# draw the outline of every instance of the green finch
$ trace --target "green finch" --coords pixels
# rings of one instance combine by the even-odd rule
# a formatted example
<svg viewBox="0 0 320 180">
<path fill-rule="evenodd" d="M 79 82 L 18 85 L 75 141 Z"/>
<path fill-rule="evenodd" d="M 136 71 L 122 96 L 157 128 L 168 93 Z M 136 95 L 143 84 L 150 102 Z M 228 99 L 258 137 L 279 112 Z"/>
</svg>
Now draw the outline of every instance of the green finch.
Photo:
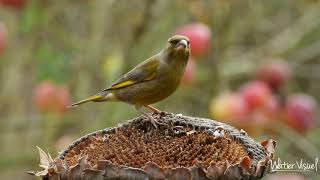
<svg viewBox="0 0 320 180">
<path fill-rule="evenodd" d="M 150 105 L 158 102 L 166 98 L 176 90 L 184 73 L 188 60 L 190 52 L 190 45 L 189 40 L 186 36 L 176 35 L 168 39 L 166 46 L 160 52 L 141 63 L 124 75 L 108 88 L 105 89 L 95 95 L 81 101 L 74 103 L 69 107 L 75 107 L 81 104 L 92 101 L 94 102 L 115 101 L 122 101 L 134 105 L 137 110 L 146 116 L 155 127 L 157 127 L 155 119 L 150 115 L 143 111 L 142 108 L 145 107 L 156 113 L 160 113 L 163 112 L 155 108 Z"/>
</svg>

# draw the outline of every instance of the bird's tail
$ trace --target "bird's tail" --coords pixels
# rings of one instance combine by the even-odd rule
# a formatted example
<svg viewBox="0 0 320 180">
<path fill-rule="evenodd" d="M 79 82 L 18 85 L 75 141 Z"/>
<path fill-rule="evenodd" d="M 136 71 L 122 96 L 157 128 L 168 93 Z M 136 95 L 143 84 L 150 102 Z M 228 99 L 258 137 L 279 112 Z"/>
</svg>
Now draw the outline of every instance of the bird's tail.
<svg viewBox="0 0 320 180">
<path fill-rule="evenodd" d="M 90 97 L 80 101 L 72 104 L 69 106 L 67 107 L 70 108 L 77 107 L 79 105 L 92 101 L 98 101 L 103 99 L 104 97 L 105 96 L 98 95 L 94 95 Z"/>
</svg>

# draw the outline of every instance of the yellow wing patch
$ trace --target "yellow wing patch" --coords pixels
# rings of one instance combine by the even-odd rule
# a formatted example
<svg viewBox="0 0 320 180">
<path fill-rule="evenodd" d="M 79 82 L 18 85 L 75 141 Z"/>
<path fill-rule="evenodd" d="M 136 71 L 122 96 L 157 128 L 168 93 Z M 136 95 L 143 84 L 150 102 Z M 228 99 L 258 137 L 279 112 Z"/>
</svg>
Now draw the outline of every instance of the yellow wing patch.
<svg viewBox="0 0 320 180">
<path fill-rule="evenodd" d="M 157 75 L 157 67 L 158 67 L 160 63 L 159 60 L 158 60 L 154 58 L 149 58 L 149 59 L 145 61 L 127 73 L 109 88 L 108 88 L 103 91 L 109 90 L 113 90 L 126 87 L 131 85 L 141 83 L 147 81 L 153 80 Z"/>
<path fill-rule="evenodd" d="M 125 81 L 121 83 L 113 85 L 111 88 L 108 89 L 117 89 L 132 85 L 137 83 L 141 83 L 142 82 L 151 80 L 155 78 L 156 77 L 156 73 L 152 73 L 151 75 L 142 81 L 135 81 L 131 80 Z"/>
<path fill-rule="evenodd" d="M 134 81 L 129 80 L 118 84 L 111 87 L 110 89 L 116 89 L 128 86 L 137 83 Z"/>
</svg>

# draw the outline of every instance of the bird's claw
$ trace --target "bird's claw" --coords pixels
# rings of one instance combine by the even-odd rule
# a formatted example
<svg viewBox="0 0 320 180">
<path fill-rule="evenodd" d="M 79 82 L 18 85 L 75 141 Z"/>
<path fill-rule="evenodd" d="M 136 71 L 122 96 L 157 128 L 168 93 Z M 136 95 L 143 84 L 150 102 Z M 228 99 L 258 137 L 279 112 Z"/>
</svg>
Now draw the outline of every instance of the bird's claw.
<svg viewBox="0 0 320 180">
<path fill-rule="evenodd" d="M 164 115 L 165 117 L 168 113 L 164 111 L 161 111 L 160 114 L 160 120 Z"/>
<path fill-rule="evenodd" d="M 151 123 L 157 130 L 158 126 L 157 124 L 159 123 L 150 115 L 146 114 L 144 115 L 146 115 L 146 119 L 142 120 L 145 122 L 147 122 L 147 121 Z"/>
<path fill-rule="evenodd" d="M 158 112 L 153 112 L 153 115 L 159 114 L 160 115 L 160 119 L 161 118 L 169 113 L 164 111 L 160 111 Z"/>
<path fill-rule="evenodd" d="M 164 123 L 159 122 L 150 115 L 147 115 L 147 119 L 144 119 L 144 121 L 149 121 L 157 130 L 159 126 L 166 126 L 166 124 Z M 162 115 L 162 114 L 161 112 L 160 115 L 160 119 Z M 165 111 L 164 113 L 166 113 Z"/>
</svg>

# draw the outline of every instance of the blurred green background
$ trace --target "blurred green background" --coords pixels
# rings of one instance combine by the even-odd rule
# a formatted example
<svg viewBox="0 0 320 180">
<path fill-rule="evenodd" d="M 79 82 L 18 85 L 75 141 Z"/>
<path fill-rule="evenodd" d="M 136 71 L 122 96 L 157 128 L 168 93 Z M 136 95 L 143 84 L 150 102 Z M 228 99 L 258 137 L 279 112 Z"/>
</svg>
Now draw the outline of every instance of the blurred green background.
<svg viewBox="0 0 320 180">
<path fill-rule="evenodd" d="M 210 104 L 220 94 L 236 91 L 244 84 L 256 79 L 256 72 L 261 63 L 267 63 L 270 57 L 280 58 L 291 67 L 292 76 L 280 91 L 272 92 L 283 99 L 295 93 L 304 93 L 311 97 L 313 102 L 319 102 L 320 96 L 320 2 L 316 0 L 271 0 L 267 1 L 257 0 L 230 1 L 216 0 L 130 0 L 67 0 L 63 1 L 45 0 L 0 0 L 0 21 L 5 27 L 5 33 L 4 43 L 2 51 L 0 46 L 0 179 L 34 179 L 25 172 L 38 169 L 38 160 L 37 145 L 47 150 L 54 156 L 70 143 L 79 137 L 93 131 L 118 124 L 139 115 L 132 106 L 121 103 L 90 103 L 71 110 L 65 110 L 64 106 L 93 94 L 107 87 L 120 76 L 145 59 L 156 53 L 163 48 L 168 38 L 186 25 L 200 23 L 210 29 L 209 50 L 201 56 L 193 57 L 193 65 L 182 85 L 173 96 L 155 105 L 160 109 L 169 112 L 215 119 L 215 111 Z M 268 117 L 262 125 L 251 120 L 240 122 L 228 122 L 242 129 L 243 123 L 251 127 L 246 131 L 258 141 L 271 138 L 277 140 L 276 157 L 292 162 L 301 159 L 312 162 L 315 158 L 320 156 L 320 137 L 319 120 L 314 118 L 320 109 L 315 106 L 310 113 L 312 117 L 304 118 L 313 124 L 312 128 L 306 128 L 303 133 L 297 131 L 278 117 L 272 119 Z M 320 170 L 295 174 L 288 178 L 307 179 L 319 179 Z M 278 174 L 288 174 L 284 171 L 266 179 L 284 179 Z M 267 123 L 272 132 L 263 128 Z M 284 100 L 281 106 L 286 106 Z"/>
</svg>

